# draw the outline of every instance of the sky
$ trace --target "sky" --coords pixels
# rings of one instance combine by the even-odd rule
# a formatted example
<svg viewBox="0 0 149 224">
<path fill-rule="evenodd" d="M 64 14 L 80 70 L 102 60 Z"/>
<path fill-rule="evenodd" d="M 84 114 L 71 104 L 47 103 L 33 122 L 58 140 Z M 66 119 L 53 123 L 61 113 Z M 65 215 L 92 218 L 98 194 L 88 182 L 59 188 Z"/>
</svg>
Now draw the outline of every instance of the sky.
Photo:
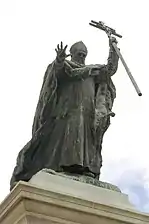
<svg viewBox="0 0 149 224">
<path fill-rule="evenodd" d="M 55 48 L 61 40 L 70 47 L 74 42 L 82 40 L 88 48 L 87 64 L 105 64 L 108 57 L 108 38 L 104 32 L 88 25 L 91 20 L 102 21 L 113 28 L 124 37 L 118 40 L 118 45 L 125 60 L 142 92 L 143 96 L 139 98 L 121 62 L 119 62 L 119 67 L 117 72 L 113 78 L 117 91 L 117 97 L 114 103 L 113 111 L 117 114 L 111 121 L 111 125 L 104 137 L 103 148 L 103 166 L 101 172 L 101 180 L 115 184 L 121 188 L 122 192 L 128 194 L 130 200 L 140 211 L 149 212 L 149 170 L 148 155 L 149 147 L 148 140 L 149 112 L 148 99 L 149 95 L 148 78 L 148 56 L 149 48 L 148 39 L 149 35 L 148 22 L 148 0 L 106 0 L 102 1 L 96 0 L 89 1 L 81 0 L 56 0 L 52 1 L 46 0 L 0 0 L 0 100 L 1 104 L 0 115 L 0 134 L 1 138 L 0 157 L 0 175 L 1 179 L 0 190 L 0 201 L 2 201 L 9 192 L 9 183 L 16 161 L 17 154 L 28 141 L 31 137 L 31 131 L 33 119 L 44 74 L 47 67 L 55 58 Z"/>
</svg>

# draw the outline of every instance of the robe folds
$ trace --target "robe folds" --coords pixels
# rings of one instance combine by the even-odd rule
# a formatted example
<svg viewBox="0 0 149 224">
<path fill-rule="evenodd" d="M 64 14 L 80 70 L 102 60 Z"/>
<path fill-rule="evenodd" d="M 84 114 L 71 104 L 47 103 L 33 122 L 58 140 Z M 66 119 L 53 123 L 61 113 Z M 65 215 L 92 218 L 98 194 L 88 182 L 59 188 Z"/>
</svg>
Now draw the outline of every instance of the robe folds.
<svg viewBox="0 0 149 224">
<path fill-rule="evenodd" d="M 101 148 L 102 144 L 103 136 L 110 123 L 110 115 L 114 99 L 116 95 L 115 87 L 110 77 L 116 72 L 118 64 L 118 58 L 115 52 L 112 52 L 109 57 L 107 65 L 81 65 L 71 61 L 65 60 L 64 63 L 58 63 L 56 60 L 51 64 L 48 67 L 45 74 L 34 119 L 31 139 L 20 152 L 17 159 L 17 163 L 11 180 L 11 187 L 20 180 L 28 181 L 35 173 L 44 168 L 48 168 L 60 172 L 63 167 L 68 167 L 74 165 L 78 165 L 87 169 L 94 174 L 99 175 L 102 164 Z"/>
</svg>

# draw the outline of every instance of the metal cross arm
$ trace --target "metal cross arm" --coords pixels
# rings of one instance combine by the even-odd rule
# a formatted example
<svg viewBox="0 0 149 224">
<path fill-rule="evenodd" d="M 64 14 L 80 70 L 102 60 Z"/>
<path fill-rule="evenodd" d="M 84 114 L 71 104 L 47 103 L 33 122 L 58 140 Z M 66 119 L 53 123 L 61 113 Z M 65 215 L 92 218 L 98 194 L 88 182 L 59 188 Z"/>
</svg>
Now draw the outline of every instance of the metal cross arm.
<svg viewBox="0 0 149 224">
<path fill-rule="evenodd" d="M 107 26 L 102 22 L 101 21 L 97 22 L 93 20 L 91 20 L 90 24 L 89 22 L 90 25 L 100 29 L 106 32 L 107 33 L 108 32 L 113 35 L 118 36 L 116 37 L 122 38 L 122 35 L 116 33 L 116 31 L 110 27 Z"/>
</svg>

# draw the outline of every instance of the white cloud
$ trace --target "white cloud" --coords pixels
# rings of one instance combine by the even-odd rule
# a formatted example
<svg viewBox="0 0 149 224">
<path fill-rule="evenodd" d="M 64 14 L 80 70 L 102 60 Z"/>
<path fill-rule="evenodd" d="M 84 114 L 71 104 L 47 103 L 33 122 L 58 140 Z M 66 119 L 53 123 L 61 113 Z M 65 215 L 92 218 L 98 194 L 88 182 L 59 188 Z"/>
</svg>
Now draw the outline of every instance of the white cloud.
<svg viewBox="0 0 149 224">
<path fill-rule="evenodd" d="M 137 209 L 145 212 L 149 212 L 149 206 L 148 208 L 149 202 L 149 169 L 144 166 L 143 165 L 131 160 L 130 158 L 126 158 L 124 159 L 116 160 L 112 162 L 108 161 L 107 162 L 103 168 L 102 173 L 102 178 L 103 180 L 107 180 L 112 183 L 116 185 L 120 188 L 122 192 L 128 194 L 130 202 L 135 205 Z"/>
</svg>

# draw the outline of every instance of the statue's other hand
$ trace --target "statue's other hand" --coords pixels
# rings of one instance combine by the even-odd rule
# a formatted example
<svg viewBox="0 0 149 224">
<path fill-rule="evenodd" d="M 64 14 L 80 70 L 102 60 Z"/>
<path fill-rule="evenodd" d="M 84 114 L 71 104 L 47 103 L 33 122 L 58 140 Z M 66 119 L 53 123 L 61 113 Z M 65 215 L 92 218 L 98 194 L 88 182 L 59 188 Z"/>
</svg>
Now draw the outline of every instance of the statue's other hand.
<svg viewBox="0 0 149 224">
<path fill-rule="evenodd" d="M 63 62 L 65 59 L 66 58 L 69 56 L 70 56 L 70 54 L 68 55 L 66 54 L 67 44 L 64 48 L 63 46 L 63 42 L 62 41 L 60 45 L 58 44 L 56 49 L 55 50 L 57 54 L 56 58 L 58 62 Z"/>
</svg>

